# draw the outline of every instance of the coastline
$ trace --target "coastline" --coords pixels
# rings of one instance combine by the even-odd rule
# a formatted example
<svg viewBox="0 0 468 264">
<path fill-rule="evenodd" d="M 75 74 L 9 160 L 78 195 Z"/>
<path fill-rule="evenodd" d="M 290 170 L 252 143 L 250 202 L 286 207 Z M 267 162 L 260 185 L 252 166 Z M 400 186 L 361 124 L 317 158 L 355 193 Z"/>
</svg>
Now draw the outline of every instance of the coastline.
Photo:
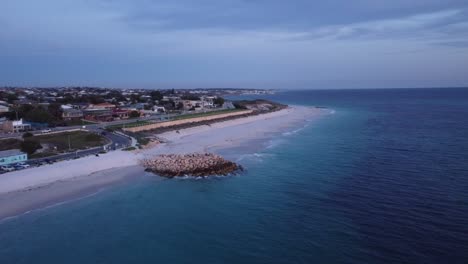
<svg viewBox="0 0 468 264">
<path fill-rule="evenodd" d="M 97 193 L 105 189 L 132 181 L 144 175 L 144 169 L 139 166 L 130 166 L 104 170 L 93 173 L 89 175 L 85 175 L 60 181 L 53 182 L 49 184 L 18 191 L 0 194 L 0 222 L 16 216 L 36 210 L 45 208 L 80 199 Z"/>
<path fill-rule="evenodd" d="M 80 159 L 61 162 L 41 167 L 4 174 L 0 179 L 0 220 L 25 213 L 32 210 L 43 208 L 89 195 L 116 184 L 127 182 L 144 174 L 144 168 L 139 165 L 139 160 L 159 154 L 180 154 L 198 152 L 217 152 L 227 149 L 237 147 L 252 140 L 268 138 L 277 133 L 281 133 L 291 128 L 296 128 L 326 113 L 323 109 L 300 106 L 292 106 L 276 112 L 230 120 L 209 125 L 205 125 L 182 129 L 178 132 L 172 131 L 162 133 L 157 135 L 167 142 L 153 147 L 132 152 L 122 151 L 111 152 L 97 157 L 91 156 Z"/>
</svg>

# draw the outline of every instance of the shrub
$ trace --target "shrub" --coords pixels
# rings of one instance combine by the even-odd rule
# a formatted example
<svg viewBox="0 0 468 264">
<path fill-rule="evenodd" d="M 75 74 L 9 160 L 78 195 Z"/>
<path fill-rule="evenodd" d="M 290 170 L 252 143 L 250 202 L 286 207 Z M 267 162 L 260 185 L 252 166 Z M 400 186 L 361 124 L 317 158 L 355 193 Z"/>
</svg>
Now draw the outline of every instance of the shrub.
<svg viewBox="0 0 468 264">
<path fill-rule="evenodd" d="M 135 118 L 140 117 L 140 112 L 136 111 L 131 111 L 129 115 L 130 118 Z"/>
<path fill-rule="evenodd" d="M 85 136 L 85 140 L 89 142 L 90 141 L 99 141 L 101 140 L 101 136 L 100 136 L 96 134 L 89 134 Z"/>
<path fill-rule="evenodd" d="M 219 106 L 223 106 L 224 102 L 225 102 L 224 98 L 220 97 L 218 97 L 214 99 L 213 102 L 214 104 Z"/>
<path fill-rule="evenodd" d="M 22 137 L 23 139 L 32 137 L 35 135 L 31 134 L 33 133 L 27 132 L 23 134 Z"/>
<path fill-rule="evenodd" d="M 236 109 L 247 109 L 247 107 L 246 106 L 241 104 L 242 103 L 234 102 L 233 104 Z"/>
<path fill-rule="evenodd" d="M 26 140 L 21 143 L 21 151 L 25 152 L 30 155 L 34 153 L 37 150 L 42 148 L 42 147 L 39 141 L 33 140 Z"/>
<path fill-rule="evenodd" d="M 137 149 L 134 147 L 128 147 L 121 150 L 126 151 L 132 151 Z"/>
</svg>

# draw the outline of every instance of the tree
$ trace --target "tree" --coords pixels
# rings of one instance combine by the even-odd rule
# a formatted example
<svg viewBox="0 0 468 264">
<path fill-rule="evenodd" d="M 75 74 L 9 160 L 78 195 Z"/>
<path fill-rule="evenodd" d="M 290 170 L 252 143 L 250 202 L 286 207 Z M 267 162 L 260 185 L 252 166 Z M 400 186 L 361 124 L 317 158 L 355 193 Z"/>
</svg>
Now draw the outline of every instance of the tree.
<svg viewBox="0 0 468 264">
<path fill-rule="evenodd" d="M 156 100 L 158 101 L 162 99 L 163 99 L 163 94 L 162 96 L 161 92 L 157 91 L 152 91 L 150 94 L 150 95 L 152 99 L 152 100 Z"/>
<path fill-rule="evenodd" d="M 234 102 L 233 104 L 236 109 L 246 109 L 248 108 L 244 105 L 238 102 Z"/>
<path fill-rule="evenodd" d="M 92 104 L 95 104 L 104 103 L 105 101 L 101 96 L 97 95 L 91 95 L 87 97 L 87 101 Z"/>
<path fill-rule="evenodd" d="M 18 113 L 18 118 L 25 118 L 28 114 L 34 110 L 34 106 L 33 106 L 29 104 L 25 104 L 23 105 L 22 105 L 17 109 Z"/>
<path fill-rule="evenodd" d="M 131 102 L 134 104 L 140 101 L 140 96 L 137 94 L 131 94 L 130 97 Z"/>
<path fill-rule="evenodd" d="M 176 109 L 180 110 L 184 108 L 184 104 L 181 102 L 179 102 L 176 107 Z"/>
<path fill-rule="evenodd" d="M 12 103 L 16 100 L 18 100 L 18 98 L 16 94 L 8 94 L 6 100 L 7 98 L 7 102 L 11 104 Z"/>
<path fill-rule="evenodd" d="M 183 95 L 181 98 L 181 99 L 186 100 L 191 100 L 196 101 L 200 100 L 200 97 L 199 97 L 195 95 L 189 94 L 185 94 L 187 95 Z"/>
<path fill-rule="evenodd" d="M 24 139 L 33 137 L 33 134 L 29 132 L 27 132 L 23 134 L 22 137 Z"/>
<path fill-rule="evenodd" d="M 120 91 L 114 90 L 115 91 L 110 91 L 106 96 L 107 99 L 111 99 L 114 98 L 116 102 L 121 102 L 126 100 L 125 98 Z"/>
<path fill-rule="evenodd" d="M 48 123 L 52 121 L 53 120 L 53 116 L 46 110 L 42 107 L 38 106 L 31 111 L 26 114 L 25 119 L 32 122 L 43 123 Z"/>
<path fill-rule="evenodd" d="M 48 111 L 51 116 L 53 120 L 50 120 L 56 122 L 62 120 L 62 117 L 63 111 L 60 104 L 56 103 L 53 103 L 48 106 Z"/>
<path fill-rule="evenodd" d="M 152 110 L 154 105 L 152 104 L 145 104 L 144 106 L 144 110 Z"/>
<path fill-rule="evenodd" d="M 131 111 L 129 115 L 130 118 L 136 118 L 140 117 L 140 113 L 139 112 L 134 110 L 135 111 Z"/>
<path fill-rule="evenodd" d="M 21 151 L 25 152 L 30 155 L 36 152 L 36 150 L 41 149 L 42 147 L 39 141 L 30 139 L 26 140 L 24 140 L 21 144 Z"/>
<path fill-rule="evenodd" d="M 224 98 L 220 97 L 218 97 L 214 99 L 213 102 L 215 105 L 221 106 L 223 105 L 225 101 Z"/>
</svg>

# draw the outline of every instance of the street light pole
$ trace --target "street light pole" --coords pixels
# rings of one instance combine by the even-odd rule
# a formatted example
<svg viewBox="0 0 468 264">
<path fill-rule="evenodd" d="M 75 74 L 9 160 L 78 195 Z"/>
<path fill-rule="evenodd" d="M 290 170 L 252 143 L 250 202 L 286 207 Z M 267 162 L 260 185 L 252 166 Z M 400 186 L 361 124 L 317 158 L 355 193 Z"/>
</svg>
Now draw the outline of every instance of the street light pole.
<svg viewBox="0 0 468 264">
<path fill-rule="evenodd" d="M 68 139 L 69 151 L 71 151 L 71 144 L 70 135 L 68 135 Z"/>
</svg>

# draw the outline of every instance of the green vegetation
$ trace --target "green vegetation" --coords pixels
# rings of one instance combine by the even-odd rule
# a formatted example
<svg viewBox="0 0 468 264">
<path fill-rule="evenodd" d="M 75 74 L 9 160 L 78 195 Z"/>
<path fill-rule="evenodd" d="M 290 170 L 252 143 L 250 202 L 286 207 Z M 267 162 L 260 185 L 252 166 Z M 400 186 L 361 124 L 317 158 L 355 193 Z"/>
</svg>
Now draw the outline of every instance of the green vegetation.
<svg viewBox="0 0 468 264">
<path fill-rule="evenodd" d="M 38 140 L 31 137 L 26 139 L 22 142 L 21 143 L 21 151 L 25 152 L 29 155 L 31 155 L 37 151 L 35 150 L 41 149 L 42 147 L 42 146 Z"/>
<path fill-rule="evenodd" d="M 105 138 L 99 135 L 88 132 L 79 131 L 75 132 L 68 132 L 62 133 L 37 136 L 35 138 L 39 140 L 39 142 L 43 144 L 47 144 L 54 147 L 58 151 L 65 151 L 70 148 L 74 150 L 83 149 L 101 146 L 106 142 Z"/>
<path fill-rule="evenodd" d="M 218 97 L 214 99 L 213 102 L 215 105 L 221 106 L 223 105 L 225 101 L 224 98 L 220 97 Z"/>
<path fill-rule="evenodd" d="M 204 117 L 209 116 L 223 114 L 237 112 L 242 111 L 238 109 L 225 109 L 221 110 L 213 111 L 201 113 L 187 114 L 173 117 L 171 120 L 180 120 L 192 118 Z"/>
<path fill-rule="evenodd" d="M 144 137 L 140 137 L 136 138 L 139 145 L 143 146 L 148 144 L 151 141 L 148 138 Z"/>
<path fill-rule="evenodd" d="M 14 110 L 17 111 L 19 118 L 23 118 L 27 121 L 41 123 L 46 123 L 56 125 L 62 122 L 62 110 L 60 104 L 56 103 L 52 103 L 48 106 L 38 105 L 35 106 L 26 104 L 19 107 Z"/>
<path fill-rule="evenodd" d="M 236 109 L 239 109 L 244 110 L 248 108 L 244 105 L 238 102 L 233 102 L 233 104 Z"/>
<path fill-rule="evenodd" d="M 132 151 L 137 149 L 134 147 L 128 147 L 121 150 L 124 151 Z"/>
<path fill-rule="evenodd" d="M 17 139 L 8 139 L 0 140 L 0 151 L 15 149 L 19 149 L 28 154 L 30 158 L 37 158 L 51 156 L 60 152 L 67 151 L 71 146 L 71 149 L 76 150 L 101 146 L 106 143 L 106 139 L 99 135 L 93 133 L 81 131 L 69 132 L 35 136 L 30 133 L 25 133 L 23 136 L 23 140 Z M 47 147 L 43 153 L 36 153 L 37 149 L 42 149 L 43 147 Z"/>
<path fill-rule="evenodd" d="M 29 138 L 34 136 L 32 133 L 28 132 L 27 132 L 23 134 L 22 137 L 24 139 Z"/>
<path fill-rule="evenodd" d="M 68 121 L 64 121 L 64 124 L 67 126 L 78 126 L 87 125 L 96 124 L 96 123 L 84 120 L 70 120 Z"/>
<path fill-rule="evenodd" d="M 138 133 L 128 132 L 127 130 L 126 134 L 136 139 L 139 145 L 142 146 L 146 145 L 151 141 L 142 133 L 136 132 Z"/>
<path fill-rule="evenodd" d="M 117 129 L 128 128 L 142 126 L 147 125 L 152 123 L 145 121 L 137 121 L 135 122 L 124 124 L 115 125 L 107 126 L 106 129 L 107 130 L 110 132 Z"/>
<path fill-rule="evenodd" d="M 55 153 L 51 152 L 43 152 L 39 153 L 36 153 L 29 155 L 28 156 L 29 159 L 35 159 L 48 157 L 56 155 Z"/>
<path fill-rule="evenodd" d="M 184 100 L 191 100 L 196 101 L 200 100 L 200 97 L 196 95 L 188 94 L 181 96 L 181 99 Z"/>
<path fill-rule="evenodd" d="M 18 139 L 2 139 L 4 140 L 0 140 L 0 151 L 15 149 L 20 149 L 22 141 Z"/>
<path fill-rule="evenodd" d="M 163 97 L 163 96 L 161 92 L 157 91 L 152 91 L 150 94 L 152 100 L 158 100 L 158 101 L 164 98 Z"/>
<path fill-rule="evenodd" d="M 129 115 L 129 118 L 136 118 L 140 117 L 140 113 L 137 111 L 131 111 Z"/>
</svg>

